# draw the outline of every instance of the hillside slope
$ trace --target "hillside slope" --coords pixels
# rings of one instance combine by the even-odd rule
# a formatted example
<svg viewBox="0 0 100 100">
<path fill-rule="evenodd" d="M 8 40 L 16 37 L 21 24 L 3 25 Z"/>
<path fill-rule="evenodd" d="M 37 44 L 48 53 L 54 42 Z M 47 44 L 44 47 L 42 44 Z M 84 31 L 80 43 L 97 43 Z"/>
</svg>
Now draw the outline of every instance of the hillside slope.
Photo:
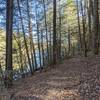
<svg viewBox="0 0 100 100">
<path fill-rule="evenodd" d="M 35 75 L 31 77 L 29 77 L 25 79 L 20 80 L 14 83 L 14 88 L 9 91 L 8 92 L 13 99 L 14 100 L 100 100 L 100 56 L 95 56 L 97 57 L 79 58 L 81 57 L 76 58 L 68 59 L 70 60 L 66 60 L 61 64 L 54 67 L 56 68 L 50 68 L 40 73 L 39 72 L 35 73 Z"/>
</svg>

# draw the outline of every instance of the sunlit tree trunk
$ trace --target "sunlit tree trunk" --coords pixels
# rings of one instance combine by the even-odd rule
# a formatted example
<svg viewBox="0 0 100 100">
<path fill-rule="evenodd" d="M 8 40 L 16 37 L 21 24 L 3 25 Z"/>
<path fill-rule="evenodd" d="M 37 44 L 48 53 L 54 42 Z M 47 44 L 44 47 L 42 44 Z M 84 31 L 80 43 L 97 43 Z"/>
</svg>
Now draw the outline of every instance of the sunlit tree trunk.
<svg viewBox="0 0 100 100">
<path fill-rule="evenodd" d="M 35 70 L 34 63 L 34 58 L 33 55 L 34 57 L 33 52 L 34 51 L 33 48 L 34 44 L 33 46 L 33 40 L 32 29 L 32 25 L 31 21 L 30 12 L 29 0 L 27 0 L 27 9 L 28 21 L 28 29 L 29 35 L 30 47 L 31 57 L 31 61 L 33 72 Z M 36 58 L 35 57 L 35 59 L 36 59 Z"/>
<path fill-rule="evenodd" d="M 61 11 L 60 0 L 59 1 L 59 45 L 58 43 L 59 47 L 59 51 L 58 49 L 59 53 L 58 51 L 59 60 L 61 60 L 61 40 L 62 36 L 61 32 L 62 24 L 61 15 Z"/>
<path fill-rule="evenodd" d="M 29 54 L 29 50 L 28 49 L 26 37 L 24 27 L 22 15 L 20 5 L 19 0 L 17 0 L 19 13 L 20 15 L 21 22 L 23 34 L 25 47 L 28 60 L 29 65 L 30 67 L 30 71 L 32 75 L 33 73 L 31 62 Z"/>
<path fill-rule="evenodd" d="M 78 40 L 79 44 L 79 52 L 81 52 L 82 48 L 82 41 L 81 30 L 80 25 L 81 27 L 80 22 L 80 17 L 79 13 L 80 15 L 79 10 L 79 2 L 80 1 L 76 0 L 77 6 L 77 14 L 78 26 L 78 31 L 79 37 L 78 35 L 79 41 Z"/>
<path fill-rule="evenodd" d="M 19 64 L 21 69 L 21 73 L 24 73 L 22 75 L 23 79 L 25 76 L 23 68 L 23 61 L 22 54 L 23 56 L 22 51 L 21 43 L 19 31 L 19 27 L 17 27 L 17 34 L 18 40 L 14 34 L 14 39 L 15 39 L 18 45 L 19 55 L 20 62 L 19 60 L 20 64 Z"/>
<path fill-rule="evenodd" d="M 84 56 L 87 57 L 87 51 L 86 38 L 86 28 L 85 23 L 86 25 L 85 13 L 84 8 L 81 0 L 81 7 L 82 19 L 83 31 L 83 45 L 84 45 L 83 49 L 84 53 Z"/>
</svg>

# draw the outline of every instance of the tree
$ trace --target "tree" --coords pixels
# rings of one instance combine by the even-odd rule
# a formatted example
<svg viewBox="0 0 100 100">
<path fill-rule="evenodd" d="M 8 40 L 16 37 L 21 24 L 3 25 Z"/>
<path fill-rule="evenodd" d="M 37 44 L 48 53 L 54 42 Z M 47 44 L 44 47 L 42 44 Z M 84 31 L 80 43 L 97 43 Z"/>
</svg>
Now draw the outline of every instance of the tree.
<svg viewBox="0 0 100 100">
<path fill-rule="evenodd" d="M 94 7 L 93 12 L 93 31 L 94 29 L 93 33 L 94 31 L 93 39 L 94 43 L 93 44 L 94 50 L 94 54 L 98 54 L 99 52 L 99 15 L 98 11 L 99 7 L 99 3 L 98 0 L 93 0 L 93 9 Z"/>
<path fill-rule="evenodd" d="M 45 0 L 43 0 L 43 5 L 44 11 L 44 15 L 45 19 L 44 17 L 45 21 L 45 27 L 46 33 L 46 37 L 47 49 L 47 59 L 49 64 L 49 52 L 48 39 L 48 33 L 47 24 L 47 20 L 46 11 Z"/>
<path fill-rule="evenodd" d="M 23 21 L 23 19 L 20 6 L 19 0 L 17 0 L 18 8 L 18 9 L 20 16 L 22 29 L 24 38 L 24 42 L 26 51 L 27 56 L 29 65 L 30 67 L 30 71 L 32 75 L 33 73 L 33 69 L 32 68 L 31 61 L 28 48 L 27 43 L 25 31 Z"/>
<path fill-rule="evenodd" d="M 12 85 L 12 77 L 13 79 L 12 74 L 13 67 L 12 64 L 12 40 L 13 26 L 13 0 L 7 0 L 6 11 L 6 66 L 7 74 L 6 72 L 7 76 L 4 77 L 7 78 L 7 87 L 11 87 Z"/>
<path fill-rule="evenodd" d="M 56 36 L 57 32 L 56 34 L 56 0 L 53 0 L 53 64 L 55 65 L 57 62 L 57 57 L 56 59 L 57 53 L 57 47 L 56 49 L 57 43 L 57 42 L 56 38 L 57 40 Z"/>
<path fill-rule="evenodd" d="M 82 1 L 81 2 L 81 7 L 82 19 L 83 32 L 83 43 L 84 47 L 83 45 L 84 56 L 87 57 L 87 50 L 86 37 L 86 25 L 85 12 Z"/>
<path fill-rule="evenodd" d="M 82 48 L 82 41 L 81 30 L 80 25 L 81 27 L 80 22 L 79 9 L 79 2 L 80 1 L 76 0 L 77 10 L 77 14 L 78 26 L 78 32 L 79 36 L 78 36 L 80 44 L 79 42 L 79 52 L 81 52 Z"/>
</svg>

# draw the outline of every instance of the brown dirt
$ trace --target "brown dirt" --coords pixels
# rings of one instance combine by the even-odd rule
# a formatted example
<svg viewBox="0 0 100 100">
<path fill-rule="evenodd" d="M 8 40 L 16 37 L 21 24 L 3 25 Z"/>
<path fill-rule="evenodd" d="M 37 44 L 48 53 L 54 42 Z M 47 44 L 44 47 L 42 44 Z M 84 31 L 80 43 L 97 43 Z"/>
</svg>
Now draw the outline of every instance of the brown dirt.
<svg viewBox="0 0 100 100">
<path fill-rule="evenodd" d="M 52 67 L 47 70 L 40 73 L 38 72 L 33 76 L 22 79 L 14 82 L 14 86 L 13 89 L 9 90 L 8 93 L 13 99 L 9 99 L 12 100 L 100 100 L 100 56 L 95 56 L 97 57 L 79 58 L 81 57 L 75 58 L 71 58 L 73 59 L 66 60 L 61 64 L 53 68 Z"/>
</svg>

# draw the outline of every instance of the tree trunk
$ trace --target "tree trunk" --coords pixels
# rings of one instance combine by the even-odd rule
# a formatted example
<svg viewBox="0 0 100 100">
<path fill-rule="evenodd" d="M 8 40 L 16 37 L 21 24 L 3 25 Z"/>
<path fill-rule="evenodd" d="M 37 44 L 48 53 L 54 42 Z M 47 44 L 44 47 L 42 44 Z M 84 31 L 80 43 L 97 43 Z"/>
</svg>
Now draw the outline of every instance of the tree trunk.
<svg viewBox="0 0 100 100">
<path fill-rule="evenodd" d="M 7 3 L 6 8 L 6 66 L 7 74 L 6 72 L 7 76 L 4 77 L 7 78 L 7 87 L 11 87 L 12 85 L 13 76 L 12 75 L 13 68 L 12 63 L 12 40 L 13 26 L 13 0 L 7 0 L 7 1 L 6 5 Z"/>
<path fill-rule="evenodd" d="M 39 27 L 39 23 L 37 18 L 38 18 L 37 10 L 37 6 L 36 4 L 35 10 L 36 18 L 36 22 L 37 34 L 38 45 L 39 57 L 40 64 L 40 68 L 42 71 L 42 65 L 41 58 L 41 54 L 40 41 L 40 36 Z"/>
<path fill-rule="evenodd" d="M 45 62 L 44 53 L 44 47 L 43 42 L 44 44 L 43 40 L 44 42 L 43 37 L 43 32 L 41 30 L 41 41 L 42 53 L 42 58 L 43 66 L 45 66 Z"/>
<path fill-rule="evenodd" d="M 79 10 L 79 2 L 80 1 L 76 0 L 77 6 L 77 14 L 78 26 L 78 31 L 79 37 L 78 35 L 79 39 L 78 43 L 79 41 L 79 52 L 83 51 L 82 50 L 82 39 L 81 32 L 80 23 Z"/>
<path fill-rule="evenodd" d="M 86 38 L 86 28 L 85 23 L 86 25 L 85 21 L 86 21 L 85 17 L 85 13 L 83 9 L 85 9 L 83 7 L 82 0 L 81 2 L 81 6 L 82 18 L 83 31 L 83 42 L 84 48 L 83 46 L 84 56 L 87 57 L 87 51 Z"/>
<path fill-rule="evenodd" d="M 98 2 L 99 4 L 98 0 L 94 0 L 93 7 L 94 8 L 93 15 L 93 28 L 94 26 L 93 31 L 94 29 L 93 33 L 94 31 L 93 35 L 94 34 L 93 38 L 94 42 L 93 46 L 94 48 L 94 54 L 98 54 L 99 52 L 99 16 L 98 11 L 99 7 Z"/>
<path fill-rule="evenodd" d="M 53 0 L 53 64 L 55 65 L 57 62 L 57 57 L 56 59 L 57 55 L 57 47 L 56 49 L 57 44 L 56 33 L 56 0 Z"/>
<path fill-rule="evenodd" d="M 47 20 L 46 11 L 45 0 L 43 0 L 44 10 L 44 14 L 45 24 L 46 36 L 47 49 L 47 58 L 49 64 L 49 52 L 48 39 L 48 35 L 47 24 Z"/>
<path fill-rule="evenodd" d="M 33 75 L 33 72 L 31 62 L 28 49 L 26 37 L 24 28 L 22 15 L 21 12 L 19 0 L 17 0 L 19 13 L 20 15 L 21 22 L 22 28 L 24 39 L 25 47 L 27 56 L 30 69 L 31 75 Z"/>
</svg>

